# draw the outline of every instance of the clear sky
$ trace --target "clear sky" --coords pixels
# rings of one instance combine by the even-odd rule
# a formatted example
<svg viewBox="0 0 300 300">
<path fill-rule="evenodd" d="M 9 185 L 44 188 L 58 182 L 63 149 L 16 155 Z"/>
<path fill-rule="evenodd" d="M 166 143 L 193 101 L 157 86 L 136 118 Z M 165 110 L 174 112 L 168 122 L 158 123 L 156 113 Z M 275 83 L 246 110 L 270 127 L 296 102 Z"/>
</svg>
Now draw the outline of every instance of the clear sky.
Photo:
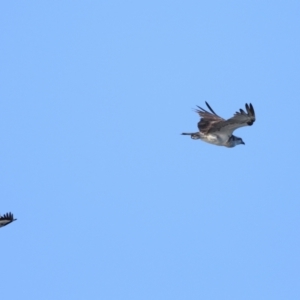
<svg viewBox="0 0 300 300">
<path fill-rule="evenodd" d="M 0 177 L 0 214 L 12 211 L 18 221 L 0 229 L 1 253 L 1 299 L 57 299 L 150 300 L 180 299 L 231 300 L 300 299 L 300 181 L 299 177 L 300 149 L 299 135 L 300 85 L 300 1 L 74 1 L 67 1 L 3 1 L 0 6 L 1 49 L 0 62 Z M 235 132 L 246 144 L 231 149 L 211 145 L 182 136 L 181 132 L 196 131 L 199 118 L 192 110 L 196 105 L 203 106 L 206 100 L 221 117 L 228 118 L 246 103 L 253 103 L 257 117 L 256 123 Z"/>
</svg>

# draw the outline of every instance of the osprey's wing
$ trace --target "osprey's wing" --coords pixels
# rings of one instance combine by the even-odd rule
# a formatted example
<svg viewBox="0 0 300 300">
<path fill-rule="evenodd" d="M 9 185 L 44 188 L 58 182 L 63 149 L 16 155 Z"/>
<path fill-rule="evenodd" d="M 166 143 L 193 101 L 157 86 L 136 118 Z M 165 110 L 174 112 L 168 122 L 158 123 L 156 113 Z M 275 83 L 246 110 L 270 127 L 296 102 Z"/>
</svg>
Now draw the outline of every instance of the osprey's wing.
<svg viewBox="0 0 300 300">
<path fill-rule="evenodd" d="M 9 212 L 10 213 L 7 213 L 2 216 L 0 216 L 0 227 L 1 227 L 5 226 L 12 222 L 16 220 L 16 219 L 13 218 L 13 214 Z"/>
<path fill-rule="evenodd" d="M 225 120 L 216 114 L 214 111 L 207 102 L 205 102 L 208 108 L 211 112 L 208 111 L 198 106 L 197 106 L 199 109 L 194 110 L 199 114 L 201 118 L 199 122 L 198 123 L 198 127 L 199 131 L 203 133 L 207 133 L 218 124 L 221 123 L 225 122 Z"/>
<path fill-rule="evenodd" d="M 230 136 L 232 135 L 233 131 L 241 127 L 247 126 L 251 126 L 255 121 L 255 114 L 254 109 L 251 103 L 249 105 L 245 104 L 246 109 L 247 113 L 242 109 L 240 109 L 240 111 L 235 113 L 233 117 L 227 120 L 222 122 L 216 123 L 214 125 L 209 131 L 211 133 L 217 132 L 224 133 Z"/>
</svg>

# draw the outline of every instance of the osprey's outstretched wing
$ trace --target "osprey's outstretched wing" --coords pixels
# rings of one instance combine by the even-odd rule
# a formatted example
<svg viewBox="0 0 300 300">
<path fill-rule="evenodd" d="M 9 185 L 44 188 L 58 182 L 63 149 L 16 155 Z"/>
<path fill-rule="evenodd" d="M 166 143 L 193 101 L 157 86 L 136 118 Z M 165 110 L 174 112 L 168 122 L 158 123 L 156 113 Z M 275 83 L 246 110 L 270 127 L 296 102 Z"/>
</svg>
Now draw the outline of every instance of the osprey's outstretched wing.
<svg viewBox="0 0 300 300">
<path fill-rule="evenodd" d="M 198 127 L 199 131 L 205 134 L 209 133 L 216 125 L 225 121 L 224 119 L 217 115 L 207 102 L 205 102 L 208 108 L 211 112 L 208 111 L 204 109 L 199 106 L 196 106 L 200 109 L 196 109 L 195 112 L 197 112 L 200 116 L 201 118 L 199 122 L 198 123 Z"/>
<path fill-rule="evenodd" d="M 0 216 L 0 227 L 1 227 L 5 226 L 14 221 L 18 219 L 14 219 L 13 216 L 13 214 L 9 212 L 10 213 L 7 213 L 2 216 Z"/>
<path fill-rule="evenodd" d="M 219 133 L 222 134 L 226 134 L 230 137 L 232 135 L 233 131 L 241 127 L 247 126 L 251 126 L 255 121 L 255 114 L 254 109 L 251 103 L 249 105 L 245 104 L 246 109 L 247 113 L 242 109 L 240 109 L 240 111 L 235 113 L 233 117 L 225 121 L 219 122 L 215 122 L 210 128 L 209 133 L 221 132 Z"/>
</svg>

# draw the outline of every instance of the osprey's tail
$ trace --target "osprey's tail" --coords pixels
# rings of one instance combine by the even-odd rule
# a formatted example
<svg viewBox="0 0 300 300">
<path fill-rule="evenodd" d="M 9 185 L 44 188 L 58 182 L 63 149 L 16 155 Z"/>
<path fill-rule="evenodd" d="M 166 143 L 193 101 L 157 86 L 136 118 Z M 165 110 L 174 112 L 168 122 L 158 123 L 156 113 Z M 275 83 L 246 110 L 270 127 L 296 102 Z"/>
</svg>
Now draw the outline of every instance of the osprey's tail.
<svg viewBox="0 0 300 300">
<path fill-rule="evenodd" d="M 197 133 L 182 133 L 182 135 L 190 135 L 192 139 L 196 139 L 194 140 L 199 139 L 200 139 L 200 135 L 199 132 L 195 132 Z"/>
</svg>

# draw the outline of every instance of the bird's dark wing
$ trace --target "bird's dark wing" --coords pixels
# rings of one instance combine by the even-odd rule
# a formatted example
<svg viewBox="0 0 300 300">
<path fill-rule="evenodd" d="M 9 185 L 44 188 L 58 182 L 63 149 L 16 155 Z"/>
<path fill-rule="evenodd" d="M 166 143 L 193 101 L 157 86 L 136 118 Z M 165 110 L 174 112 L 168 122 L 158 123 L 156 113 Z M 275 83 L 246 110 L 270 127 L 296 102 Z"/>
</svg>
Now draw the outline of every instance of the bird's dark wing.
<svg viewBox="0 0 300 300">
<path fill-rule="evenodd" d="M 198 127 L 199 131 L 203 133 L 207 133 L 215 126 L 219 123 L 225 121 L 224 119 L 217 115 L 207 102 L 205 102 L 208 108 L 211 112 L 208 111 L 198 106 L 196 106 L 200 109 L 195 109 L 195 111 L 199 114 L 201 118 L 199 122 L 198 123 Z"/>
<path fill-rule="evenodd" d="M 233 117 L 227 120 L 222 122 L 216 123 L 210 128 L 209 132 L 212 133 L 216 132 L 225 133 L 229 135 L 230 136 L 232 135 L 233 131 L 241 127 L 247 126 L 251 126 L 255 121 L 255 114 L 254 109 L 251 103 L 249 105 L 245 104 L 246 109 L 247 113 L 242 109 L 240 109 L 240 111 L 235 113 Z"/>
<path fill-rule="evenodd" d="M 9 212 L 10 213 L 7 213 L 2 216 L 0 216 L 0 227 L 1 227 L 5 226 L 12 222 L 16 220 L 16 219 L 13 218 L 13 214 Z"/>
</svg>

